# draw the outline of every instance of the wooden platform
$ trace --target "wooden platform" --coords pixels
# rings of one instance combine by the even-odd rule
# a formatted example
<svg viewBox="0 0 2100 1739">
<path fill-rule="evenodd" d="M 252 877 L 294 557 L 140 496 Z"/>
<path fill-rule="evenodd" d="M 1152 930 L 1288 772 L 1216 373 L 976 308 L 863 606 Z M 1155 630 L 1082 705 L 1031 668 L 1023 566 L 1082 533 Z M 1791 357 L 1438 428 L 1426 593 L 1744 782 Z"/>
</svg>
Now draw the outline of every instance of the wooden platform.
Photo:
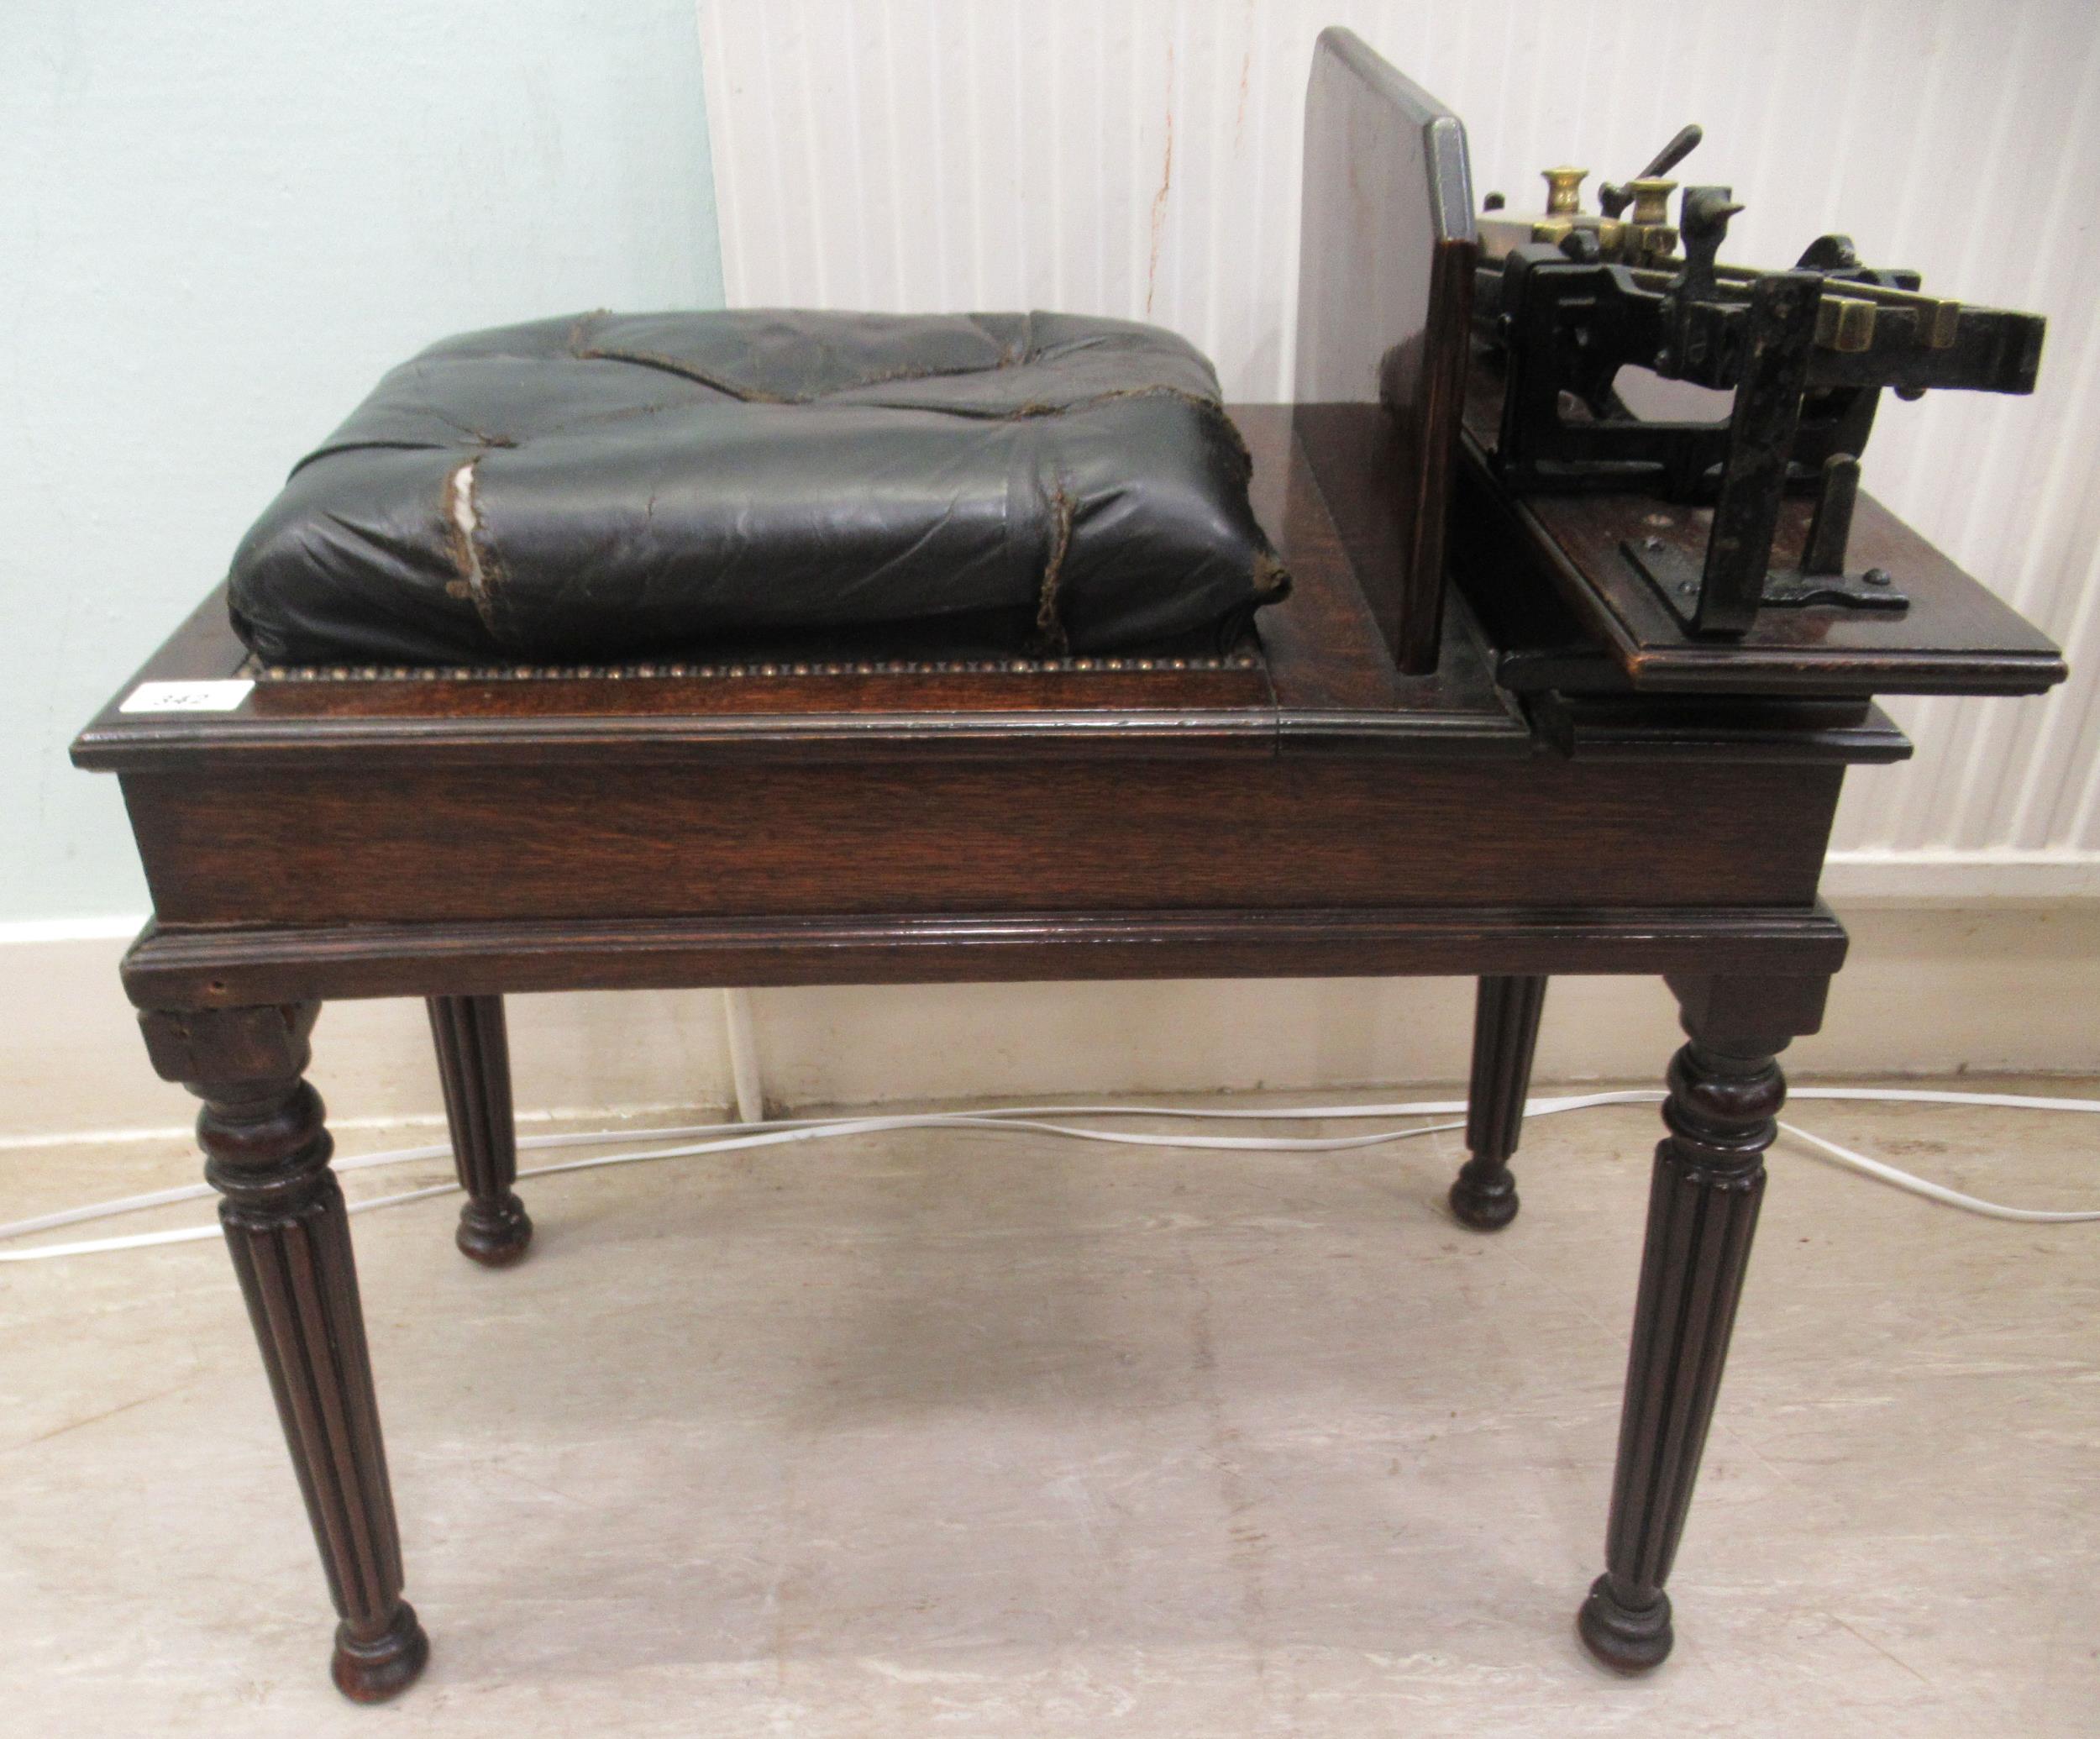
<svg viewBox="0 0 2100 1739">
<path fill-rule="evenodd" d="M 701 747 L 731 759 L 886 754 L 904 745 L 1063 757 L 1089 753 L 1263 755 L 1341 740 L 1367 745 L 1395 733 L 1469 754 L 1526 754 L 1528 731 L 1519 712 L 1492 681 L 1486 649 L 1462 609 L 1445 635 L 1443 662 L 1433 676 L 1395 674 L 1290 428 L 1289 407 L 1233 407 L 1255 460 L 1255 507 L 1294 575 L 1294 596 L 1261 614 L 1257 635 L 1221 659 L 992 660 L 939 664 L 813 662 L 792 647 L 728 665 L 645 664 L 583 669 L 412 670 L 360 666 L 274 672 L 255 667 L 227 623 L 223 593 L 215 593 L 136 678 L 139 681 L 259 676 L 255 693 L 234 713 L 167 717 L 119 713 L 120 694 L 80 736 L 74 758 L 81 765 L 128 773 L 264 756 L 281 765 L 339 754 L 470 753 L 478 760 L 545 759 L 616 741 L 630 754 Z"/>
<path fill-rule="evenodd" d="M 157 914 L 125 969 L 134 998 L 159 1006 L 619 984 L 841 982 L 919 978 L 1684 969 L 1723 938 L 1811 972 L 1835 967 L 1842 934 L 1815 903 L 1816 880 L 1843 764 L 1906 753 L 1902 737 L 1865 702 L 1806 712 L 1797 701 L 1709 701 L 1653 717 L 1559 696 L 1524 703 L 1490 677 L 1499 656 L 1460 596 L 1446 611 L 1443 659 L 1431 676 L 1395 672 L 1292 433 L 1284 407 L 1236 411 L 1255 454 L 1257 506 L 1294 574 L 1294 596 L 1263 614 L 1258 638 L 1221 659 L 854 665 L 795 661 L 496 672 L 257 671 L 209 598 L 138 680 L 257 679 L 235 711 L 168 716 L 104 709 L 76 746 L 80 764 L 122 774 Z"/>
</svg>

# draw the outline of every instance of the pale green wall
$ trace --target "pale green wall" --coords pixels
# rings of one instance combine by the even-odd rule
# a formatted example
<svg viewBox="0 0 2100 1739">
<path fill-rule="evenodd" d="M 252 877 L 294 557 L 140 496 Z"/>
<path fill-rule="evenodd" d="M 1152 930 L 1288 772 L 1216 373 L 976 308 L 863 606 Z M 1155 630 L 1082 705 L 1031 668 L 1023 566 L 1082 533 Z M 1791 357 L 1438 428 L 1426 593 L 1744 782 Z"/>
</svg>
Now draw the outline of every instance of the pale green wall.
<svg viewBox="0 0 2100 1739">
<path fill-rule="evenodd" d="M 0 0 L 0 922 L 143 912 L 147 904 L 113 780 L 74 771 L 64 756 L 68 738 L 218 576 L 234 544 L 297 457 L 339 420 L 388 365 L 448 332 L 586 308 L 720 305 L 722 281 L 694 0 Z"/>
</svg>

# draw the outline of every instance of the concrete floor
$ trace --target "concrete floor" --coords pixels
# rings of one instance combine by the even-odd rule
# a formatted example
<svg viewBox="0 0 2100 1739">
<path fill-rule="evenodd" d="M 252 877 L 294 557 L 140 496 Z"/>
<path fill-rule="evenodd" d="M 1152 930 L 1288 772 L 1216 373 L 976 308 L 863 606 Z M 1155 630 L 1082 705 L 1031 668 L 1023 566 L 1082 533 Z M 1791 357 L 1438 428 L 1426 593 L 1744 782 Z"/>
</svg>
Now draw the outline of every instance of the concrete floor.
<svg viewBox="0 0 2100 1739">
<path fill-rule="evenodd" d="M 978 1132 L 893 1136 L 549 1179 L 528 1190 L 540 1239 L 523 1267 L 491 1274 L 451 1251 L 449 1199 L 360 1218 L 356 1233 L 413 1599 L 434 1641 L 429 1673 L 397 1705 L 358 1711 L 328 1685 L 326 1597 L 227 1259 L 215 1243 L 0 1269 L 0 1727 L 26 1734 L 1061 1735 L 1781 1733 L 1792 1736 L 2093 1733 L 2100 1712 L 2100 1227 L 1993 1224 L 1896 1194 L 1782 1150 L 1674 1591 L 1681 1641 L 1661 1673 L 1624 1682 L 1588 1663 L 1570 1621 L 1599 1559 L 1654 1110 L 1636 1106 L 1536 1122 L 1520 1165 L 1525 1211 L 1498 1237 L 1463 1232 L 1441 1210 L 1456 1137 L 1323 1157 L 1131 1150 Z M 1801 1104 L 1805 1125 L 1961 1187 L 2031 1206 L 2100 1203 L 2100 1118 Z M 191 1158 L 173 1143 L 0 1153 L 0 1219 L 193 1176 Z"/>
</svg>

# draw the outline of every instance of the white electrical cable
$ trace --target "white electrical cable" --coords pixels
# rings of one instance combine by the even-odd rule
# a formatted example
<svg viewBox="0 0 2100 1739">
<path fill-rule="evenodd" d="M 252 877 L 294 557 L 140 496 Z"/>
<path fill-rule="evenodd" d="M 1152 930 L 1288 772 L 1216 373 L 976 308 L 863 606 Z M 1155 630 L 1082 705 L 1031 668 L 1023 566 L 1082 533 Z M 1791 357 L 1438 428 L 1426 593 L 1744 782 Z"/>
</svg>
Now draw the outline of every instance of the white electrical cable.
<svg viewBox="0 0 2100 1739">
<path fill-rule="evenodd" d="M 1368 1117 L 1447 1116 L 1466 1111 L 1466 1101 L 1457 1100 L 1304 1107 L 1189 1108 L 1154 1106 L 1035 1106 L 842 1119 L 790 1119 L 736 1125 L 742 1133 L 718 1137 L 722 1124 L 680 1126 L 636 1132 L 634 1138 L 655 1143 L 704 1140 L 526 1169 L 518 1175 L 530 1177 L 851 1135 L 927 1128 L 1013 1129 L 1124 1145 L 1262 1151 L 1324 1152 L 1365 1148 L 1462 1127 L 1462 1122 L 1438 1123 L 1352 1137 L 1310 1137 L 1151 1135 L 1080 1128 L 1039 1120 L 1046 1116 L 1110 1116 L 1205 1120 L 1324 1121 Z M 1783 1122 L 1779 1129 L 1851 1169 L 1935 1200 L 1991 1217 L 2029 1223 L 2100 1222 L 2100 1211 L 2031 1210 L 1998 1205 L 1924 1179 Z M 1900 1089 L 1800 1088 L 1789 1095 L 1796 1100 L 1964 1105 L 2069 1112 L 2100 1113 L 2100 1100 Z M 210 1185 L 181 1185 L 0 1225 L 0 1241 L 213 1195 Z M 0 1263 L 39 1260 L 209 1239 L 219 1228 L 206 1226 L 0 1252 Z M 1634 1089 L 1529 1100 L 1526 1118 L 1604 1106 L 1658 1102 L 1666 1095 L 1656 1089 Z M 339 1172 L 450 1157 L 449 1144 L 433 1144 L 349 1158 L 335 1162 Z M 521 1149 L 541 1150 L 614 1143 L 626 1137 L 618 1132 L 593 1132 L 526 1137 L 517 1143 Z M 352 1202 L 348 1211 L 360 1213 L 458 1191 L 454 1181 Z"/>
<path fill-rule="evenodd" d="M 2025 1223 L 2071 1223 L 2100 1221 L 2100 1211 L 2080 1210 L 2062 1211 L 2026 1209 L 1994 1203 L 1920 1178 L 1782 1121 L 1777 1126 L 1788 1135 L 1808 1143 L 1845 1165 L 1872 1178 L 1940 1203 L 1992 1218 Z"/>
<path fill-rule="evenodd" d="M 1457 1122 L 1337 1137 L 1263 1137 L 1161 1136 L 1073 1128 L 995 1111 L 978 1113 L 935 1113 L 847 1120 L 799 1120 L 766 1126 L 732 1126 L 751 1132 L 684 1145 L 589 1158 L 519 1170 L 521 1179 L 627 1164 L 902 1129 L 952 1127 L 1021 1130 L 1114 1144 L 1282 1151 L 1332 1151 L 1362 1148 L 1463 1127 Z M 0 1239 L 215 1193 L 209 1185 L 199 1184 L 122 1199 L 0 1226 Z M 204 1240 L 218 1234 L 215 1225 L 0 1252 L 0 1262 L 19 1262 Z M 348 1203 L 352 1215 L 459 1190 L 456 1181 Z M 429 1148 L 367 1155 L 336 1163 L 338 1171 L 450 1155 L 450 1148 Z M 591 1145 L 617 1137 L 596 1133 L 533 1137 L 530 1144 L 541 1147 Z M 651 1139 L 694 1132 L 690 1129 L 639 1132 L 638 1138 Z M 1158 1108 L 1141 1108 L 1120 1114 L 1165 1114 Z"/>
</svg>

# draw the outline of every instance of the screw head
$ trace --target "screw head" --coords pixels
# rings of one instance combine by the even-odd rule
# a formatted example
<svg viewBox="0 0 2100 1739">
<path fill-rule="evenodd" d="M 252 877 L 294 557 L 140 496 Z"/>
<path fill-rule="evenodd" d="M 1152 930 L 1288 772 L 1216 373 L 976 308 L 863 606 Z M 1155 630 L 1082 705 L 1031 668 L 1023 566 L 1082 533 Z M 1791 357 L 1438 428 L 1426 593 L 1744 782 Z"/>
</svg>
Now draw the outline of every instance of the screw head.
<svg viewBox="0 0 2100 1739">
<path fill-rule="evenodd" d="M 1885 568 L 1873 567 L 1866 570 L 1861 577 L 1866 584 L 1879 586 L 1890 585 L 1893 576 Z"/>
</svg>

